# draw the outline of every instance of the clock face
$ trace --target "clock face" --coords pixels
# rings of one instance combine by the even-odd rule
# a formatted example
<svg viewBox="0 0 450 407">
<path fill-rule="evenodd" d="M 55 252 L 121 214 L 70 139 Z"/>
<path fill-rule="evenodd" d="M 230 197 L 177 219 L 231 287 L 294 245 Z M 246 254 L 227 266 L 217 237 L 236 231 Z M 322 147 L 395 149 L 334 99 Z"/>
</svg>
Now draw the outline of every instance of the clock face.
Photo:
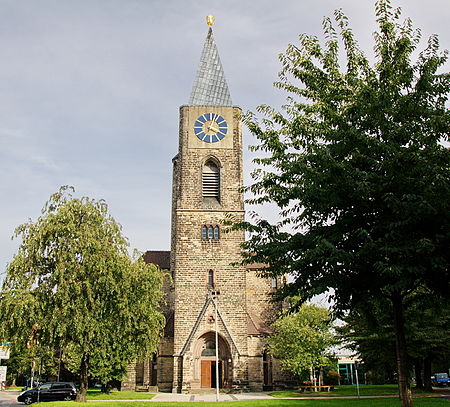
<svg viewBox="0 0 450 407">
<path fill-rule="evenodd" d="M 214 143 L 219 141 L 223 139 L 227 133 L 227 123 L 223 117 L 217 114 L 213 113 L 206 113 L 198 117 L 194 125 L 194 132 L 197 137 L 201 140 L 207 143 Z"/>
</svg>

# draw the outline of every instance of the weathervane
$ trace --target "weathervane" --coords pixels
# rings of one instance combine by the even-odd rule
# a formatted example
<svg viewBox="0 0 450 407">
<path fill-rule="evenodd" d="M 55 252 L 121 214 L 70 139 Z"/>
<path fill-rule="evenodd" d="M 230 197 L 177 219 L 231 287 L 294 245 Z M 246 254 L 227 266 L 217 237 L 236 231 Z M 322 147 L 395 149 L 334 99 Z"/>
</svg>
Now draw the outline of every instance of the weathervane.
<svg viewBox="0 0 450 407">
<path fill-rule="evenodd" d="M 215 17 L 213 15 L 209 15 L 206 17 L 206 21 L 207 25 L 211 27 L 214 23 L 215 21 Z"/>
</svg>

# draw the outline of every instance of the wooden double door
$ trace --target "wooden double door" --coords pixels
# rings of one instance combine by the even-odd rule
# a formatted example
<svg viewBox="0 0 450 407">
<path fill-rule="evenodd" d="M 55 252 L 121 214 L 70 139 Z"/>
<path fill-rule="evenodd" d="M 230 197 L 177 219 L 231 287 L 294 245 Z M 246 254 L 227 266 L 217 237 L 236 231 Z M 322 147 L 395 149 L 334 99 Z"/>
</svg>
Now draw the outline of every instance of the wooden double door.
<svg viewBox="0 0 450 407">
<path fill-rule="evenodd" d="M 201 388 L 216 388 L 216 360 L 201 360 Z M 223 387 L 224 370 L 224 366 L 222 362 L 223 361 L 219 361 L 219 388 Z"/>
</svg>

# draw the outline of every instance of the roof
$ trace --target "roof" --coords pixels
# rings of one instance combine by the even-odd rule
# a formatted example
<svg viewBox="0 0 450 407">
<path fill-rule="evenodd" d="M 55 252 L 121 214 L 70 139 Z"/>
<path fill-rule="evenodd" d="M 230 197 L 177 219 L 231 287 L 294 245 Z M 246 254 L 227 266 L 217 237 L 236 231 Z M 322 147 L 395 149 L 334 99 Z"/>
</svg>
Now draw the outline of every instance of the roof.
<svg viewBox="0 0 450 407">
<path fill-rule="evenodd" d="M 213 37 L 212 28 L 209 28 L 203 49 L 196 77 L 193 86 L 189 102 L 190 106 L 232 106 L 232 102 L 217 48 Z"/>
<path fill-rule="evenodd" d="M 145 263 L 149 263 L 154 264 L 160 267 L 160 269 L 169 270 L 170 270 L 170 251 L 146 251 L 143 257 Z"/>
<path fill-rule="evenodd" d="M 263 263 L 250 263 L 252 264 L 247 264 L 246 267 L 247 270 L 256 270 L 261 271 L 267 268 L 267 264 Z"/>
<path fill-rule="evenodd" d="M 248 335 L 267 335 L 272 334 L 275 332 L 270 328 L 268 327 L 260 317 L 255 314 L 251 312 L 247 312 Z"/>
</svg>

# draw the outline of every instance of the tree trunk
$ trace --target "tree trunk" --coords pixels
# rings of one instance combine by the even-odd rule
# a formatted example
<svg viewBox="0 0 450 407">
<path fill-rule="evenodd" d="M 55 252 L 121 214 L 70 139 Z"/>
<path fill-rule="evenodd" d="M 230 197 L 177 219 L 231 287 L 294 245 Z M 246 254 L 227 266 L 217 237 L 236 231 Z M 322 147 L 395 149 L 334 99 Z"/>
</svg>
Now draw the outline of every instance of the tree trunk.
<svg viewBox="0 0 450 407">
<path fill-rule="evenodd" d="M 432 358 L 428 355 L 427 355 L 424 360 L 424 389 L 430 392 L 433 392 L 432 385 L 431 377 L 432 373 L 432 365 L 431 367 Z"/>
<path fill-rule="evenodd" d="M 86 397 L 88 386 L 88 367 L 89 367 L 88 363 L 89 359 L 88 355 L 83 354 L 80 367 L 80 390 L 77 394 L 76 401 L 79 402 L 86 402 Z"/>
<path fill-rule="evenodd" d="M 396 343 L 396 350 L 397 370 L 398 376 L 399 394 L 402 407 L 412 407 L 413 403 L 411 391 L 409 387 L 407 361 L 406 342 L 404 326 L 404 320 L 402 296 L 398 293 L 394 293 L 392 297 L 394 316 L 394 327 Z"/>
<path fill-rule="evenodd" d="M 414 366 L 416 382 L 416 388 L 423 389 L 424 389 L 424 385 L 422 377 L 422 373 L 423 361 L 420 359 L 416 359 Z"/>
</svg>

